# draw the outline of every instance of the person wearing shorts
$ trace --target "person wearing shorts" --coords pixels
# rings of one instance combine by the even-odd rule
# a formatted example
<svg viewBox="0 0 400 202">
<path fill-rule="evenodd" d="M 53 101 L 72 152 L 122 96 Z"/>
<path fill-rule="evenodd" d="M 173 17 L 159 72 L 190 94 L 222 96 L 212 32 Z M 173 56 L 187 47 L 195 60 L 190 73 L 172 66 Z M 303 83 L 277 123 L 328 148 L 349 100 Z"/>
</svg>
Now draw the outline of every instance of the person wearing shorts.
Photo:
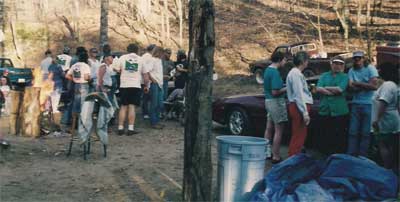
<svg viewBox="0 0 400 202">
<path fill-rule="evenodd" d="M 288 120 L 287 115 L 287 111 L 286 104 L 284 96 L 286 89 L 283 85 L 283 81 L 278 70 L 278 68 L 282 67 L 286 63 L 286 59 L 283 53 L 277 52 L 272 55 L 271 58 L 272 64 L 265 69 L 264 74 L 264 82 L 265 104 L 266 109 L 267 113 L 267 125 L 265 133 L 265 137 L 267 141 L 267 158 L 271 158 L 273 164 L 281 162 L 280 151 L 279 153 L 281 139 L 284 127 L 284 123 Z M 273 143 L 272 146 L 272 156 L 271 153 L 271 140 Z M 273 141 L 272 140 L 272 135 L 274 135 Z M 273 130 L 275 133 L 273 134 Z"/>
<path fill-rule="evenodd" d="M 141 57 L 137 55 L 139 49 L 136 44 L 129 44 L 127 48 L 128 53 L 120 57 L 117 61 L 113 63 L 113 69 L 116 71 L 121 73 L 120 80 L 120 88 L 119 88 L 121 99 L 121 107 L 119 112 L 118 135 L 124 135 L 124 125 L 126 118 L 127 113 L 128 115 L 128 135 L 133 135 L 138 133 L 134 126 L 136 116 L 135 111 L 135 107 L 140 106 L 141 94 L 141 83 L 143 71 L 143 67 Z"/>
</svg>

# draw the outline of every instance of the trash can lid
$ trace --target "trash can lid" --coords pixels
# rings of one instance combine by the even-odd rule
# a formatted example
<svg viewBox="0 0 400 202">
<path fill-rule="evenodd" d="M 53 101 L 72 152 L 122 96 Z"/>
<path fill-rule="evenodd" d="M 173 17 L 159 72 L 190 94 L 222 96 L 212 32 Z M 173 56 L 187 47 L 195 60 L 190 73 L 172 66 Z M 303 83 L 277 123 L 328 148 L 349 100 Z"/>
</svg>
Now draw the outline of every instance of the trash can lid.
<svg viewBox="0 0 400 202">
<path fill-rule="evenodd" d="M 267 143 L 266 139 L 257 137 L 243 136 L 217 136 L 216 139 L 223 142 L 233 144 L 252 145 L 266 145 Z"/>
</svg>

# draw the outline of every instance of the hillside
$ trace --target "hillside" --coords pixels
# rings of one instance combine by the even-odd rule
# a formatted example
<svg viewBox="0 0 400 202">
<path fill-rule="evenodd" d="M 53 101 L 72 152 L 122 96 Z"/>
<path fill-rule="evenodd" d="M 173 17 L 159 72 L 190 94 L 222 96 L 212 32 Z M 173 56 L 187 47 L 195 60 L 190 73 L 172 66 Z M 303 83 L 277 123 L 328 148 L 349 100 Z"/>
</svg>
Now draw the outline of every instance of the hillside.
<svg viewBox="0 0 400 202">
<path fill-rule="evenodd" d="M 215 26 L 217 43 L 215 57 L 216 71 L 227 76 L 240 74 L 244 75 L 248 74 L 248 62 L 262 58 L 269 57 L 275 46 L 284 43 L 303 41 L 310 41 L 318 43 L 318 33 L 310 21 L 316 24 L 318 15 L 317 0 L 302 0 L 291 6 L 289 0 L 260 0 L 256 1 L 234 0 L 215 0 Z M 19 66 L 38 66 L 43 53 L 48 45 L 54 52 L 59 52 L 64 44 L 74 47 L 81 45 L 89 47 L 96 47 L 99 39 L 100 0 L 92 0 L 78 1 L 74 0 L 59 1 L 61 0 L 48 1 L 44 8 L 42 0 L 19 0 L 6 2 L 8 21 L 6 28 L 6 49 L 5 56 L 13 58 Z M 179 47 L 179 22 L 177 10 L 177 1 L 168 1 L 168 12 L 165 13 L 163 1 L 152 1 L 152 9 L 144 21 L 137 18 L 138 4 L 146 1 L 110 0 L 109 27 L 109 40 L 114 50 L 124 50 L 127 43 L 135 40 L 143 46 L 152 43 L 169 47 L 176 51 Z M 374 24 L 370 27 L 374 44 L 391 40 L 400 40 L 400 1 L 394 0 L 380 1 L 374 0 L 371 5 Z M 336 51 L 344 49 L 343 37 L 339 32 L 338 22 L 334 9 L 334 1 L 320 0 L 320 5 L 322 37 L 326 51 Z M 361 49 L 366 50 L 366 36 L 365 32 L 366 6 L 362 9 L 360 33 L 355 30 L 357 7 L 357 0 L 351 0 L 349 5 L 350 11 L 350 18 L 354 25 L 350 35 L 350 45 L 349 50 Z M 170 32 L 171 40 L 163 40 L 161 23 L 162 15 L 170 15 Z M 187 39 L 188 29 L 184 26 L 182 48 L 188 49 Z M 71 28 L 79 38 L 74 40 L 66 22 L 70 23 Z M 187 25 L 187 9 L 184 9 L 184 24 Z M 13 23 L 14 35 L 10 29 Z"/>
</svg>

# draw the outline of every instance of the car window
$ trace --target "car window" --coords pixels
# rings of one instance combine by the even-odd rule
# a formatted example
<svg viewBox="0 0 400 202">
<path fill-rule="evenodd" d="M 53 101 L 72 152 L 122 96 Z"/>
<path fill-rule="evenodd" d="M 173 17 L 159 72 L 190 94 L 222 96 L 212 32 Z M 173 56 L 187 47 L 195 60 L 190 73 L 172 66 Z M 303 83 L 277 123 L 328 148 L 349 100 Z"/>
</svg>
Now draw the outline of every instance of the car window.
<svg viewBox="0 0 400 202">
<path fill-rule="evenodd" d="M 3 60 L 3 62 L 2 66 L 5 67 L 12 67 L 11 61 L 9 60 Z"/>
</svg>

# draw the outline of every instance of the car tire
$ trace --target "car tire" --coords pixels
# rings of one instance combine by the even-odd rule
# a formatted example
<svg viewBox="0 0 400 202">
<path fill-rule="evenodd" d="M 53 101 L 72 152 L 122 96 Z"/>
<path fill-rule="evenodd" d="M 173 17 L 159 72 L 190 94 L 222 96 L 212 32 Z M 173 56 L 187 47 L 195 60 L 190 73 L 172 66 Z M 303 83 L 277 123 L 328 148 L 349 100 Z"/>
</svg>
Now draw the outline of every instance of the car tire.
<svg viewBox="0 0 400 202">
<path fill-rule="evenodd" d="M 239 107 L 235 107 L 230 110 L 230 111 L 227 118 L 227 122 L 229 130 L 232 136 L 233 135 L 246 135 L 251 134 L 252 131 L 249 118 L 248 115 L 245 110 Z"/>
<path fill-rule="evenodd" d="M 259 84 L 263 84 L 264 82 L 264 70 L 260 68 L 257 68 L 254 73 L 256 83 Z"/>
<path fill-rule="evenodd" d="M 317 75 L 316 74 L 312 69 L 306 69 L 304 70 L 303 71 L 303 75 L 307 78 Z"/>
</svg>

